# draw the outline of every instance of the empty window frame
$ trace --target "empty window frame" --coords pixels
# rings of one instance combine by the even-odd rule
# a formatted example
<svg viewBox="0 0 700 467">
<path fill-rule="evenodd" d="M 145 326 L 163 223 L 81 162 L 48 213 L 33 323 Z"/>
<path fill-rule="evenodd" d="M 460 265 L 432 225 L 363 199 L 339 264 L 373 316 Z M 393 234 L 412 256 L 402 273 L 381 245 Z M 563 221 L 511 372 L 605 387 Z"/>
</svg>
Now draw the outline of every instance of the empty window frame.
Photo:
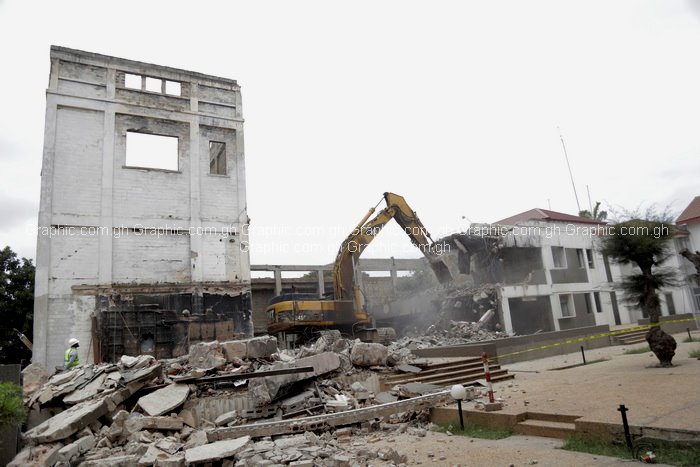
<svg viewBox="0 0 700 467">
<path fill-rule="evenodd" d="M 130 167 L 150 168 L 177 171 L 179 170 L 179 160 L 178 153 L 179 139 L 176 137 L 156 135 L 127 131 L 126 136 L 126 153 L 125 166 Z"/>
<path fill-rule="evenodd" d="M 593 253 L 592 249 L 586 249 L 585 251 L 589 269 L 593 269 L 595 266 Z"/>
<path fill-rule="evenodd" d="M 576 249 L 577 260 L 579 269 L 580 268 L 585 268 L 585 262 L 586 262 L 583 249 Z"/>
<path fill-rule="evenodd" d="M 125 87 L 131 89 L 142 89 L 142 78 L 140 75 L 136 75 L 127 73 L 125 75 Z"/>
<path fill-rule="evenodd" d="M 135 89 L 158 93 L 162 93 L 175 96 L 181 96 L 182 88 L 180 82 L 172 81 L 164 79 L 143 76 L 129 73 L 125 73 L 125 87 L 129 89 Z"/>
<path fill-rule="evenodd" d="M 584 299 L 586 308 L 586 312 L 587 314 L 591 314 L 592 312 L 592 306 L 591 297 L 589 293 L 585 293 L 584 295 Z"/>
<path fill-rule="evenodd" d="M 210 141 L 209 144 L 209 158 L 210 174 L 221 175 L 226 175 L 226 144 L 222 142 Z"/>
<path fill-rule="evenodd" d="M 565 251 L 563 247 L 552 246 L 551 249 L 553 261 L 554 268 L 566 268 L 566 260 Z"/>
<path fill-rule="evenodd" d="M 559 295 L 560 304 L 562 315 L 562 317 L 574 317 L 575 313 L 571 296 L 567 294 L 568 295 Z"/>
</svg>

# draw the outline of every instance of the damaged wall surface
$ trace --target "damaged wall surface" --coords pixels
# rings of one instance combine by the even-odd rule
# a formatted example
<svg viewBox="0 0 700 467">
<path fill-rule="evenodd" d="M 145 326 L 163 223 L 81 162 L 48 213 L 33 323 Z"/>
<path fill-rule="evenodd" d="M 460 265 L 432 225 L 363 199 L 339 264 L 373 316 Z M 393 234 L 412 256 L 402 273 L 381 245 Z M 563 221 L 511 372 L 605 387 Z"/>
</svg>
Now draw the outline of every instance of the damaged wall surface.
<svg viewBox="0 0 700 467">
<path fill-rule="evenodd" d="M 111 339 L 107 324 L 120 314 L 158 313 L 170 318 L 156 320 L 160 329 L 168 326 L 167 320 L 231 323 L 231 335 L 251 335 L 249 259 L 245 226 L 247 222 L 241 93 L 236 80 L 53 46 L 47 100 L 38 235 L 33 360 L 52 366 L 61 364 L 68 338 L 76 337 L 81 340 L 80 361 L 89 361 L 100 352 L 100 339 Z M 109 345 L 141 346 L 143 339 L 158 339 L 158 331 L 142 333 L 128 329 L 123 319 L 125 337 Z M 147 323 L 149 319 L 130 316 L 133 323 Z M 175 344 L 169 343 L 160 352 L 169 353 Z"/>
</svg>

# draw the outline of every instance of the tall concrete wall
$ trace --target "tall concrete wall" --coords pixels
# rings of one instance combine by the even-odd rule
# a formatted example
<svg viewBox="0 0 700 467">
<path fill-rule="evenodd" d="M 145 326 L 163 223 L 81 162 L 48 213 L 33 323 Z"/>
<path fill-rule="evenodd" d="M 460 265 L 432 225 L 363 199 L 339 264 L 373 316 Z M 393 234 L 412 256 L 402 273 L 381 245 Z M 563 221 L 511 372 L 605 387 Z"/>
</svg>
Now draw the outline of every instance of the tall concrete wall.
<svg viewBox="0 0 700 467">
<path fill-rule="evenodd" d="M 81 339 L 81 361 L 89 360 L 100 330 L 93 329 L 92 319 L 111 306 L 116 295 L 122 303 L 135 294 L 145 295 L 192 294 L 192 314 L 202 313 L 205 293 L 239 297 L 235 309 L 227 310 L 237 324 L 236 334 L 251 334 L 249 255 L 241 245 L 248 241 L 243 225 L 247 222 L 241 98 L 240 88 L 234 80 L 53 46 L 51 50 L 51 69 L 46 98 L 45 133 L 38 232 L 34 343 L 34 360 L 51 366 L 60 364 L 69 337 Z M 134 133 L 178 138 L 172 167 L 146 167 L 129 160 L 128 135 Z M 210 173 L 210 145 L 211 141 L 225 144 L 225 173 Z"/>
</svg>

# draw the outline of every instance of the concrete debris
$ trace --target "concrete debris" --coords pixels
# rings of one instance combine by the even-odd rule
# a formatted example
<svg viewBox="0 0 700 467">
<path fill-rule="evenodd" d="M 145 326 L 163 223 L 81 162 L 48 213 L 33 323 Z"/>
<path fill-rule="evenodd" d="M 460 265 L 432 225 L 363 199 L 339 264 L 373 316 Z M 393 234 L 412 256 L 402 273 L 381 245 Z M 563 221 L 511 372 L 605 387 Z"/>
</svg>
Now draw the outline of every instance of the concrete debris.
<svg viewBox="0 0 700 467">
<path fill-rule="evenodd" d="M 39 363 L 32 363 L 22 370 L 22 379 L 23 391 L 25 395 L 30 395 L 33 393 L 48 381 L 49 374 L 46 368 Z"/>
<path fill-rule="evenodd" d="M 224 459 L 232 457 L 250 443 L 251 438 L 248 436 L 238 438 L 214 442 L 203 446 L 196 447 L 189 449 L 185 452 L 185 462 L 188 464 L 193 464 L 218 461 Z"/>
<path fill-rule="evenodd" d="M 172 384 L 140 398 L 139 397 L 138 404 L 148 415 L 157 416 L 171 411 L 185 402 L 190 391 L 189 386 L 185 384 Z"/>
<path fill-rule="evenodd" d="M 352 348 L 350 355 L 351 361 L 353 365 L 365 367 L 376 366 L 386 366 L 388 357 L 388 348 L 382 344 L 376 343 L 367 343 L 357 342 Z"/>
<path fill-rule="evenodd" d="M 209 370 L 222 367 L 226 365 L 227 361 L 223 353 L 222 348 L 218 341 L 214 341 L 212 342 L 200 342 L 191 346 L 189 350 L 189 363 L 192 367 Z"/>
<path fill-rule="evenodd" d="M 29 366 L 24 373 L 28 390 L 24 401 L 31 413 L 29 429 L 22 435 L 27 446 L 10 465 L 108 466 L 181 466 L 208 463 L 227 466 L 287 465 L 293 466 L 396 465 L 406 462 L 405 455 L 394 451 L 371 449 L 371 441 L 357 442 L 357 436 L 380 436 L 406 432 L 409 423 L 424 423 L 428 407 L 452 402 L 443 387 L 417 383 L 403 384 L 383 393 L 380 376 L 393 371 L 388 366 L 409 360 L 410 350 L 363 343 L 343 338 L 336 333 L 326 333 L 308 347 L 278 351 L 276 338 L 265 336 L 235 341 L 198 343 L 190 347 L 190 354 L 175 359 L 157 360 L 150 355 L 122 356 L 116 364 L 87 365 L 49 377 L 40 366 Z M 394 373 L 420 373 L 420 367 L 399 363 Z"/>
</svg>

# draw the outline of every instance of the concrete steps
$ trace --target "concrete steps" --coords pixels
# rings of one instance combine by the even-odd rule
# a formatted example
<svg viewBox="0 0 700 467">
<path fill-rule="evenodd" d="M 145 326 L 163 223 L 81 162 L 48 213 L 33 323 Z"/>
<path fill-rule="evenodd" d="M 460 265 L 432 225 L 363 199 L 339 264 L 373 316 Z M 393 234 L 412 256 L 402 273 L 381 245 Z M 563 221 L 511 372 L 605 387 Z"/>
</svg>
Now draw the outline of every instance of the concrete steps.
<svg viewBox="0 0 700 467">
<path fill-rule="evenodd" d="M 638 330 L 627 333 L 615 335 L 612 340 L 614 345 L 628 345 L 646 342 L 645 336 L 647 332 L 646 328 L 641 330 Z"/>
<path fill-rule="evenodd" d="M 481 358 L 468 358 L 466 359 L 441 364 L 429 365 L 417 365 L 423 370 L 419 373 L 396 373 L 382 378 L 382 387 L 386 389 L 390 388 L 398 384 L 404 384 L 413 382 L 434 384 L 440 386 L 449 387 L 455 384 L 461 384 L 465 386 L 475 385 L 477 381 L 485 378 Z M 514 378 L 513 374 L 508 374 L 507 370 L 503 369 L 496 363 L 491 363 L 490 368 L 491 378 L 492 382 L 502 381 Z"/>
<path fill-rule="evenodd" d="M 527 419 L 516 424 L 512 430 L 516 433 L 525 435 L 565 439 L 571 436 L 575 433 L 575 421 L 580 416 L 574 416 L 555 414 L 538 413 L 528 412 Z"/>
</svg>

